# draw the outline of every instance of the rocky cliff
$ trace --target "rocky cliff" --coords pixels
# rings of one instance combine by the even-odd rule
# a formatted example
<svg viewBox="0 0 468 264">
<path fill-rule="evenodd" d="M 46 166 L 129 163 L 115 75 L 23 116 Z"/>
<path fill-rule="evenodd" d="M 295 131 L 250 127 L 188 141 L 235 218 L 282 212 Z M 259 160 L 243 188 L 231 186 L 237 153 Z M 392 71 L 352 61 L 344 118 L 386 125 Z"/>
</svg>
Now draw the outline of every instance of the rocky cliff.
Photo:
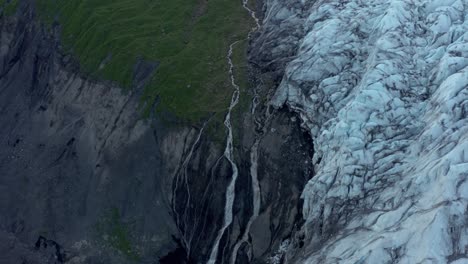
<svg viewBox="0 0 468 264">
<path fill-rule="evenodd" d="M 211 117 L 197 125 L 189 125 L 168 114 L 156 112 L 144 119 L 139 104 L 144 85 L 156 67 L 156 63 L 141 61 L 135 64 L 132 88 L 121 88 L 115 83 L 90 77 L 81 71 L 77 61 L 62 48 L 59 24 L 45 25 L 38 19 L 34 1 L 20 1 L 15 14 L 2 16 L 0 23 L 0 138 L 2 147 L 0 153 L 0 263 L 202 263 L 208 260 L 215 238 L 223 223 L 227 188 L 232 176 L 232 166 L 223 156 L 225 139 L 219 142 L 212 129 L 226 135 L 225 127 L 213 124 Z M 290 235 L 300 217 L 299 196 L 311 173 L 312 145 L 308 136 L 300 127 L 299 119 L 284 109 L 273 111 L 267 107 L 264 100 L 256 99 L 256 111 L 246 111 L 235 128 L 234 159 L 239 170 L 232 210 L 233 220 L 220 239 L 217 263 L 266 262 L 273 256 L 283 240 Z M 255 88 L 258 93 L 271 94 L 274 82 Z M 264 80 L 271 80 L 266 72 Z"/>
</svg>

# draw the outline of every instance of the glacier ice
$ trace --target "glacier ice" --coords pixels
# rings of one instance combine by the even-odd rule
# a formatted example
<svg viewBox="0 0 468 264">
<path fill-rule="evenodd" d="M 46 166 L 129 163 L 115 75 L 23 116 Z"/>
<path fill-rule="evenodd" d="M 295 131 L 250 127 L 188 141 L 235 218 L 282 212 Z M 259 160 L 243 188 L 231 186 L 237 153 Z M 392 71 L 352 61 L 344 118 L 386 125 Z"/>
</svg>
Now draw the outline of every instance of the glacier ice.
<svg viewBox="0 0 468 264">
<path fill-rule="evenodd" d="M 306 238 L 306 246 L 299 252 L 291 242 L 290 261 L 302 263 L 468 263 L 468 0 L 353 0 L 283 1 L 269 0 L 264 24 L 268 33 L 274 28 L 293 28 L 294 37 L 284 38 L 278 48 L 288 49 L 294 45 L 298 46 L 296 56 L 287 64 L 283 79 L 271 103 L 278 108 L 285 105 L 299 114 L 315 145 L 315 176 L 309 181 L 302 194 L 304 200 L 303 213 L 306 222 L 302 231 Z"/>
</svg>

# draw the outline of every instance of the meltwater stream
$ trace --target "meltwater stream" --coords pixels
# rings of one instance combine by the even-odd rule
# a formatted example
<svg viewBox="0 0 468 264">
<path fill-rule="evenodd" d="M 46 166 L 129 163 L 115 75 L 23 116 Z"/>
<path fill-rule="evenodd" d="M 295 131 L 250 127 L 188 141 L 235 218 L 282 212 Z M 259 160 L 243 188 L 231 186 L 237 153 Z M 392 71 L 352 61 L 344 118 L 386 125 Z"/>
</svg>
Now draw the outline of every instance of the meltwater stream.
<svg viewBox="0 0 468 264">
<path fill-rule="evenodd" d="M 258 18 L 256 17 L 256 13 L 251 9 L 248 6 L 249 0 L 243 0 L 243 8 L 248 11 L 248 12 L 253 20 L 255 21 L 256 25 L 256 26 L 252 28 L 250 33 L 251 33 L 260 28 L 260 22 Z"/>
<path fill-rule="evenodd" d="M 230 45 L 227 57 L 229 68 L 229 75 L 231 80 L 231 84 L 235 89 L 231 99 L 231 102 L 224 122 L 225 126 L 228 130 L 226 145 L 224 156 L 229 162 L 232 168 L 232 177 L 226 191 L 226 202 L 224 210 L 224 219 L 222 228 L 219 230 L 216 238 L 207 264 L 215 264 L 219 249 L 219 243 L 225 231 L 231 224 L 233 220 L 233 214 L 232 210 L 235 199 L 235 187 L 238 176 L 238 168 L 233 156 L 233 137 L 231 121 L 231 115 L 232 109 L 239 103 L 240 87 L 237 85 L 234 74 L 234 65 L 232 59 L 233 47 L 240 41 L 235 41 Z M 258 214 L 260 209 L 259 185 L 257 180 L 256 157 L 255 157 L 255 165 L 252 164 L 254 172 L 251 177 L 255 179 L 256 183 L 253 183 L 254 191 L 254 196 L 253 200 L 254 206 L 254 210 L 253 215 L 249 221 L 248 225 L 249 227 Z M 255 12 L 248 7 L 248 0 L 243 0 L 243 8 L 248 11 L 248 12 L 255 22 L 256 26 L 251 29 L 249 35 L 260 27 L 259 19 L 256 17 Z M 238 249 L 242 243 L 240 242 L 235 245 L 233 255 L 230 262 L 235 261 Z M 256 156 L 257 154 L 258 142 L 254 144 Z M 243 236 L 242 241 L 244 241 L 248 235 L 248 230 Z"/>
<path fill-rule="evenodd" d="M 256 137 L 253 145 L 250 151 L 250 170 L 252 193 L 252 214 L 242 235 L 240 239 L 234 246 L 233 251 L 231 255 L 230 264 L 235 264 L 236 262 L 238 251 L 240 247 L 243 244 L 248 242 L 249 235 L 251 226 L 257 217 L 259 216 L 261 204 L 260 185 L 258 179 L 258 150 L 260 142 L 260 137 Z M 243 0 L 243 6 L 249 13 L 255 22 L 256 26 L 252 28 L 249 34 L 249 39 L 251 34 L 260 28 L 260 24 L 259 20 L 256 16 L 255 12 L 248 7 L 248 0 Z M 262 126 L 255 118 L 255 112 L 259 102 L 257 90 L 255 88 L 254 93 L 254 97 L 252 100 L 252 105 L 251 112 L 254 123 L 258 127 Z M 262 131 L 264 127 L 263 125 Z"/>
<path fill-rule="evenodd" d="M 254 120 L 254 125 L 256 125 L 260 132 L 256 132 L 254 144 L 251 148 L 250 153 L 250 170 L 252 193 L 252 198 L 253 210 L 243 234 L 239 241 L 234 246 L 230 261 L 230 264 L 235 264 L 236 262 L 238 250 L 243 243 L 248 243 L 250 229 L 253 223 L 260 214 L 261 202 L 261 195 L 260 184 L 258 178 L 258 166 L 259 148 L 260 142 L 263 136 L 267 131 L 267 126 L 271 120 L 273 114 L 269 106 L 265 109 L 264 118 L 263 122 L 255 119 L 255 113 L 256 107 L 258 103 L 257 97 L 254 97 L 252 101 L 252 109 L 251 113 Z M 250 262 L 252 256 L 250 254 L 249 259 Z"/>
<path fill-rule="evenodd" d="M 250 228 L 255 219 L 259 216 L 261 203 L 260 190 L 260 185 L 258 179 L 258 149 L 260 141 L 261 140 L 257 139 L 252 147 L 250 156 L 251 160 L 250 172 L 252 180 L 253 211 L 251 216 L 248 222 L 245 230 L 240 240 L 234 246 L 230 261 L 230 264 L 236 264 L 237 254 L 239 249 L 242 244 L 247 242 L 249 236 Z"/>
<path fill-rule="evenodd" d="M 235 90 L 232 97 L 228 112 L 225 119 L 224 124 L 228 131 L 226 146 L 224 153 L 224 157 L 230 162 L 232 169 L 232 177 L 230 182 L 227 188 L 226 195 L 226 202 L 224 212 L 224 219 L 222 228 L 218 232 L 218 234 L 215 240 L 214 245 L 211 252 L 210 257 L 207 263 L 210 264 L 214 264 L 218 255 L 219 243 L 227 227 L 231 224 L 233 219 L 233 215 L 232 210 L 235 198 L 235 186 L 238 175 L 238 170 L 237 165 L 234 161 L 233 152 L 233 137 L 231 121 L 231 114 L 232 110 L 238 103 L 239 99 L 240 89 L 235 80 L 234 73 L 234 65 L 232 59 L 233 47 L 240 41 L 236 41 L 230 45 L 228 55 L 227 57 L 229 65 L 229 71 L 231 83 Z"/>
<path fill-rule="evenodd" d="M 208 123 L 207 120 L 199 131 L 195 140 L 191 146 L 184 161 L 183 162 L 181 168 L 176 172 L 175 179 L 175 186 L 173 190 L 173 199 L 172 204 L 176 222 L 180 232 L 182 235 L 182 242 L 185 248 L 189 257 L 191 249 L 192 236 L 187 236 L 188 231 L 189 227 L 187 219 L 188 215 L 187 210 L 190 206 L 190 201 L 191 197 L 190 190 L 188 182 L 188 173 L 187 171 L 189 162 L 191 161 L 194 151 L 200 140 L 202 135 L 205 128 Z M 175 199 L 179 188 L 185 188 L 187 193 L 187 197 L 184 206 L 185 209 L 183 215 L 179 215 L 177 211 Z M 182 186 L 178 186 L 181 182 Z"/>
</svg>

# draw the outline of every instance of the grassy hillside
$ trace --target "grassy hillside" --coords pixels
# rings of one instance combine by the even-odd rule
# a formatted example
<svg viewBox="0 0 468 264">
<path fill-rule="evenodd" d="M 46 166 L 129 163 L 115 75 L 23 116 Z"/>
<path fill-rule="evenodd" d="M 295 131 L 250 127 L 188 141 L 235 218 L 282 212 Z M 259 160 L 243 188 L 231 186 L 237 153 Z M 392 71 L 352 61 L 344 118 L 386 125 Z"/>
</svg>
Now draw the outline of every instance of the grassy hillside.
<svg viewBox="0 0 468 264">
<path fill-rule="evenodd" d="M 196 121 L 210 113 L 226 111 L 232 91 L 228 78 L 228 66 L 225 57 L 230 43 L 235 40 L 245 38 L 252 22 L 246 11 L 242 7 L 240 0 L 83 0 L 36 0 L 41 18 L 49 23 L 55 20 L 62 26 L 63 43 L 67 50 L 74 54 L 80 63 L 83 71 L 93 76 L 115 81 L 126 87 L 130 87 L 132 82 L 133 66 L 139 57 L 149 61 L 158 61 L 160 65 L 146 89 L 142 101 L 142 106 L 148 106 L 159 97 L 161 101 L 159 110 L 169 111 L 185 120 Z M 144 111 L 149 111 L 149 107 L 145 107 Z"/>
</svg>

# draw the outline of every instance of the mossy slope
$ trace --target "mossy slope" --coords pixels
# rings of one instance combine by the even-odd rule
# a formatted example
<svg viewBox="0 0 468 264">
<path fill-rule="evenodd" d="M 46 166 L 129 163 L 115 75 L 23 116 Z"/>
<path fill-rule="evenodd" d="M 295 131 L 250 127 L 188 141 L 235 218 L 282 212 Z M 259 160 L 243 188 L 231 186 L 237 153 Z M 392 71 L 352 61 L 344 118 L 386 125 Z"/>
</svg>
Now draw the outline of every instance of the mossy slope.
<svg viewBox="0 0 468 264">
<path fill-rule="evenodd" d="M 125 87 L 132 87 L 133 66 L 138 58 L 161 63 L 146 89 L 142 100 L 146 113 L 156 99 L 160 98 L 159 109 L 170 112 L 183 119 L 195 121 L 212 113 L 226 111 L 232 91 L 228 79 L 228 67 L 225 56 L 230 42 L 246 37 L 251 22 L 250 18 L 243 8 L 240 1 L 228 0 L 72 0 L 65 1 L 50 0 L 36 0 L 42 18 L 49 23 L 55 20 L 62 26 L 63 42 L 67 50 L 76 56 L 82 67 L 83 71 L 93 76 L 117 82 Z"/>
</svg>

